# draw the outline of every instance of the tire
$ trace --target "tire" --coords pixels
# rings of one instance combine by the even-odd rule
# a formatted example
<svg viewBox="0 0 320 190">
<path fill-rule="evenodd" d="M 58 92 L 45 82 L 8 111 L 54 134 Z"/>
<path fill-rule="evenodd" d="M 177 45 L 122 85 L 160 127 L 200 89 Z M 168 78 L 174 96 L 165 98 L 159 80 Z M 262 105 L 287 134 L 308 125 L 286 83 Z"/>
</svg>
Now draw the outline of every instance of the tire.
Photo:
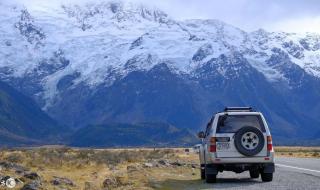
<svg viewBox="0 0 320 190">
<path fill-rule="evenodd" d="M 250 126 L 246 126 L 239 129 L 235 134 L 234 139 L 235 146 L 239 153 L 240 153 L 246 156 L 253 156 L 259 153 L 263 149 L 265 142 L 265 140 L 263 134 L 258 128 Z M 245 135 L 249 134 L 253 135 L 254 138 L 248 137 Z M 244 145 L 244 144 L 248 144 L 246 148 Z M 251 147 L 248 146 L 250 145 Z"/>
<path fill-rule="evenodd" d="M 250 173 L 250 177 L 253 178 L 259 178 L 260 175 L 259 170 L 250 170 L 249 173 Z"/>
<path fill-rule="evenodd" d="M 210 164 L 206 164 L 205 167 L 205 179 L 206 183 L 215 183 L 216 181 L 217 173 L 217 169 L 215 165 Z"/>
<path fill-rule="evenodd" d="M 217 175 L 215 174 L 205 174 L 205 179 L 206 183 L 215 183 L 216 181 L 216 179 Z"/>
<path fill-rule="evenodd" d="M 205 175 L 205 169 L 200 168 L 201 179 L 204 180 L 206 178 Z"/>
<path fill-rule="evenodd" d="M 261 173 L 261 178 L 263 182 L 271 182 L 273 179 L 273 173 Z"/>
</svg>

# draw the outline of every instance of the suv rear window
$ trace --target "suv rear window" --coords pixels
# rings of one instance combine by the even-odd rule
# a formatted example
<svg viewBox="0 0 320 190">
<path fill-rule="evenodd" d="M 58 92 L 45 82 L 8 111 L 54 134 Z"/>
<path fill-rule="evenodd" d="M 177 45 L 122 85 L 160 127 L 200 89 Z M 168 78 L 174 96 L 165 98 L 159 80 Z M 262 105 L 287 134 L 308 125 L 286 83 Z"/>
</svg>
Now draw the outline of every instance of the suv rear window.
<svg viewBox="0 0 320 190">
<path fill-rule="evenodd" d="M 263 132 L 265 132 L 265 128 L 260 115 L 224 115 L 219 117 L 217 131 L 215 132 L 220 133 L 234 133 L 238 131 L 241 128 L 245 126 L 250 126 L 255 127 L 259 129 Z"/>
</svg>

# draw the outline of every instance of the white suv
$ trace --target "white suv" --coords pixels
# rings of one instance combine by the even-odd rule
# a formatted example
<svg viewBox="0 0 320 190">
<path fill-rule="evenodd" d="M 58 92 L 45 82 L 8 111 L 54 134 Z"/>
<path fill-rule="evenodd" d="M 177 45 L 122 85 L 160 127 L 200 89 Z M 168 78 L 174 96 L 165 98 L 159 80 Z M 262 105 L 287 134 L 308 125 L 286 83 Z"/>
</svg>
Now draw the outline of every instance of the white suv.
<svg viewBox="0 0 320 190">
<path fill-rule="evenodd" d="M 207 183 L 216 182 L 216 177 L 218 172 L 227 171 L 232 171 L 239 173 L 249 170 L 251 178 L 259 178 L 260 173 L 261 175 L 262 181 L 267 182 L 272 181 L 275 169 L 274 162 L 274 150 L 273 150 L 271 134 L 265 119 L 262 114 L 263 113 L 253 111 L 251 107 L 227 107 L 224 111 L 216 114 L 208 123 L 205 132 L 199 132 L 198 136 L 202 139 L 202 145 L 200 148 L 199 155 L 201 166 L 201 178 L 206 180 Z"/>
</svg>

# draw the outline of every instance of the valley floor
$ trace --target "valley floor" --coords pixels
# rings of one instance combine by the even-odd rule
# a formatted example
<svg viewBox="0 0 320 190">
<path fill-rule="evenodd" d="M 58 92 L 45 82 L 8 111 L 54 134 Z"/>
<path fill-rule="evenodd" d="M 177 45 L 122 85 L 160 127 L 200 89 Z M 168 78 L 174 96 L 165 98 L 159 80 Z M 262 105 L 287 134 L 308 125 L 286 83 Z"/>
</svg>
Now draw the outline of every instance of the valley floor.
<svg viewBox="0 0 320 190">
<path fill-rule="evenodd" d="M 17 182 L 16 189 L 83 189 L 87 190 L 104 189 L 117 189 L 121 190 L 134 189 L 144 190 L 155 189 L 161 190 L 186 189 L 198 189 L 199 185 L 204 185 L 199 176 L 199 166 L 198 155 L 190 150 L 189 152 L 182 148 L 178 149 L 76 149 L 61 147 L 47 147 L 45 148 L 21 149 L 4 149 L 0 151 L 0 176 L 10 176 L 15 178 Z M 312 157 L 320 157 L 320 148 L 284 147 L 277 147 L 277 156 Z"/>
</svg>

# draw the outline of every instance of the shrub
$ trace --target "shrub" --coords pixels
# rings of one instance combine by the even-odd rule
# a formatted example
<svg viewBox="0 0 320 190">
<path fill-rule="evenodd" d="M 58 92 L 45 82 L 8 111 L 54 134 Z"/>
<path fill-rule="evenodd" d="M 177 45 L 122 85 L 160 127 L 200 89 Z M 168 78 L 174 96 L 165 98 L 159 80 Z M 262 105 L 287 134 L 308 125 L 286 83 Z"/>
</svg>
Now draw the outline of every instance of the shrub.
<svg viewBox="0 0 320 190">
<path fill-rule="evenodd" d="M 21 154 L 13 152 L 14 153 L 10 153 L 5 159 L 6 160 L 9 162 L 15 163 L 19 163 L 23 161 L 23 156 L 22 158 Z"/>
</svg>

